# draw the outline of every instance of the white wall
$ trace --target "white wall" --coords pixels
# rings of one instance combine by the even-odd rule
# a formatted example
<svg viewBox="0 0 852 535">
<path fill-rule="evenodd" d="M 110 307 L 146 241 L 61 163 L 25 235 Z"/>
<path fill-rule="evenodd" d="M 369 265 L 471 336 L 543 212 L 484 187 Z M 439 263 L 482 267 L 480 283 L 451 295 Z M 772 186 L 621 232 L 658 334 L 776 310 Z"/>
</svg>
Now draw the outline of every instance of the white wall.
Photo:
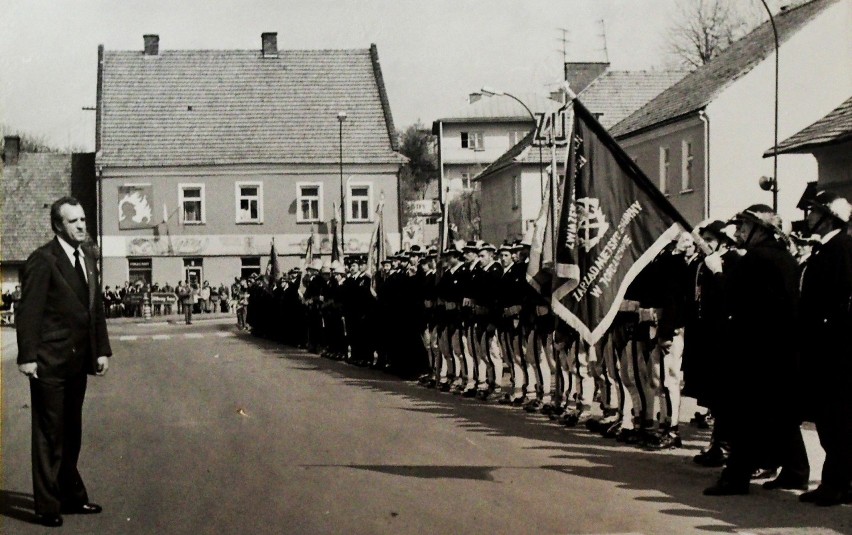
<svg viewBox="0 0 852 535">
<path fill-rule="evenodd" d="M 771 204 L 771 194 L 759 189 L 757 183 L 759 176 L 772 176 L 773 158 L 762 158 L 763 152 L 773 146 L 775 53 L 721 93 L 706 109 L 710 120 L 710 217 L 725 218 L 753 203 Z M 781 45 L 780 55 L 779 142 L 821 118 L 848 98 L 852 92 L 852 41 L 849 36 L 849 28 L 852 21 L 852 2 L 844 1 L 830 7 Z M 786 223 L 801 218 L 802 213 L 795 208 L 807 182 L 817 180 L 817 165 L 812 155 L 783 155 L 778 159 L 779 212 Z"/>
</svg>

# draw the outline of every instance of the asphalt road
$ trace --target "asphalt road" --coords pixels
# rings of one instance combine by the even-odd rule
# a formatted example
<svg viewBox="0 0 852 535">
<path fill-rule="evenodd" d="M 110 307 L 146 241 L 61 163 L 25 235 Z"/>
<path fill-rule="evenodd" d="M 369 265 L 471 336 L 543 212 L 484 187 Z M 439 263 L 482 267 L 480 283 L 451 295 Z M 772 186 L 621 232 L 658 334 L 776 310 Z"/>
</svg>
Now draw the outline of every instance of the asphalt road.
<svg viewBox="0 0 852 535">
<path fill-rule="evenodd" d="M 798 503 L 794 492 L 764 491 L 755 485 L 749 497 L 705 498 L 700 491 L 714 480 L 717 472 L 695 466 L 689 458 L 705 443 L 707 434 L 687 427 L 685 449 L 651 454 L 599 438 L 583 430 L 567 430 L 520 411 L 427 390 L 374 371 L 354 368 L 236 332 L 230 321 L 199 321 L 193 326 L 169 324 L 116 324 L 109 326 L 115 353 L 108 376 L 90 380 L 84 415 L 84 443 L 80 467 L 92 500 L 104 506 L 103 515 L 67 517 L 59 532 L 78 534 L 257 534 L 525 534 L 852 533 L 852 506 L 822 509 Z M 48 529 L 33 524 L 30 466 L 30 414 L 27 382 L 16 372 L 14 330 L 2 328 L 2 492 L 0 496 L 0 533 L 45 533 Z M 822 463 L 813 431 L 806 432 L 815 481 Z"/>
</svg>

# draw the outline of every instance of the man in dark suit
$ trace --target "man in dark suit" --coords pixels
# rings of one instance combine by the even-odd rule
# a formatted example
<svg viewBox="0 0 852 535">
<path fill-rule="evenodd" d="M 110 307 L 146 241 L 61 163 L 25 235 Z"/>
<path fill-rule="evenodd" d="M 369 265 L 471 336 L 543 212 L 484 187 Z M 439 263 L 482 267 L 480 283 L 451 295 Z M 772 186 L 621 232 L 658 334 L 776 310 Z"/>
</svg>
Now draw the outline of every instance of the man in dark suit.
<svg viewBox="0 0 852 535">
<path fill-rule="evenodd" d="M 62 197 L 51 206 L 50 215 L 55 238 L 30 255 L 22 273 L 22 294 L 17 332 L 19 370 L 30 379 L 32 414 L 32 463 L 35 511 L 40 523 L 54 528 L 62 525 L 62 514 L 97 514 L 102 508 L 90 502 L 77 467 L 81 444 L 82 407 L 89 373 L 101 376 L 107 372 L 111 353 L 93 250 L 84 244 L 87 237 L 85 212 L 78 201 L 71 197 Z"/>
</svg>

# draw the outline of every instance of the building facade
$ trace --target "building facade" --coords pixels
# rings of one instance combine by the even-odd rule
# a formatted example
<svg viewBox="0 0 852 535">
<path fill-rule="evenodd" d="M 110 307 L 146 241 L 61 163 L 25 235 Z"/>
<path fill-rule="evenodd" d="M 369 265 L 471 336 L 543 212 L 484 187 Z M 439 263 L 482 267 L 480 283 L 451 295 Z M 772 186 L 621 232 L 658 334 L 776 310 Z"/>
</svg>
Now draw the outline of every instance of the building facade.
<svg viewBox="0 0 852 535">
<path fill-rule="evenodd" d="M 772 194 L 759 188 L 759 178 L 773 176 L 773 161 L 762 157 L 767 146 L 773 146 L 775 89 L 775 44 L 771 24 L 767 21 L 728 48 L 711 61 L 695 70 L 615 126 L 611 131 L 617 140 L 690 222 L 695 223 L 707 218 L 725 219 L 753 203 L 772 204 Z M 848 75 L 852 52 L 848 44 L 848 21 L 852 19 L 852 3 L 847 0 L 813 0 L 783 10 L 774 16 L 779 38 L 779 140 L 788 137 L 832 110 L 852 94 L 852 79 Z M 778 210 L 783 219 L 788 222 L 799 216 L 796 205 L 807 183 L 817 179 L 817 165 L 812 157 L 791 155 L 778 160 Z"/>
<path fill-rule="evenodd" d="M 392 245 L 400 242 L 398 190 L 399 170 L 405 159 L 398 154 L 395 131 L 375 45 L 363 50 L 278 50 L 276 33 L 265 33 L 259 50 L 159 51 L 159 37 L 146 35 L 144 51 L 99 51 L 97 166 L 102 213 L 99 230 L 102 243 L 104 279 L 106 285 L 138 280 L 173 284 L 180 280 L 207 280 L 213 285 L 265 270 L 273 240 L 283 269 L 301 265 L 310 239 L 314 257 L 330 259 L 333 224 L 341 220 L 340 207 L 344 205 L 342 236 L 345 255 L 366 254 L 380 208 Z"/>
</svg>

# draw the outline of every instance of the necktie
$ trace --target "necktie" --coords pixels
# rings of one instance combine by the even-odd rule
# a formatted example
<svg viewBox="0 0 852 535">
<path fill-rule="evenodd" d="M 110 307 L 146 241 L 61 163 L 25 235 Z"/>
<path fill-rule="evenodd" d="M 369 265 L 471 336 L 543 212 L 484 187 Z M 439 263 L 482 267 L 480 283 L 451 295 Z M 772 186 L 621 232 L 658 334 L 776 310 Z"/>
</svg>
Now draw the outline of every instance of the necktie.
<svg viewBox="0 0 852 535">
<path fill-rule="evenodd" d="M 84 303 L 88 303 L 88 285 L 84 271 L 83 265 L 80 258 L 80 252 L 77 248 L 74 253 L 75 259 L 75 270 L 79 278 L 83 292 L 78 295 Z"/>
</svg>

